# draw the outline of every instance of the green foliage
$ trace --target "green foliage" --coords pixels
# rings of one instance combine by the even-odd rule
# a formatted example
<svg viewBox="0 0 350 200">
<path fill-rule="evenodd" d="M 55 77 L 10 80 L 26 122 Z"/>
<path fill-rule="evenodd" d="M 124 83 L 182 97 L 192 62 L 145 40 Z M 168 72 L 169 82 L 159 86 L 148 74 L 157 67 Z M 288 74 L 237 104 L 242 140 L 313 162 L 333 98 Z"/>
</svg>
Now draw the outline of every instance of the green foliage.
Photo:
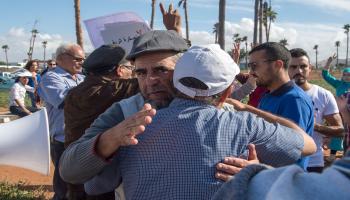
<svg viewBox="0 0 350 200">
<path fill-rule="evenodd" d="M 0 108 L 8 108 L 9 100 L 9 90 L 4 89 L 0 89 Z M 25 104 L 28 106 L 30 106 L 31 105 L 30 100 L 26 94 Z"/>
<path fill-rule="evenodd" d="M 34 190 L 28 189 L 25 188 L 28 186 L 25 182 L 21 181 L 20 181 L 16 184 L 11 184 L 7 182 L 0 182 L 0 199 L 3 200 L 44 200 L 45 198 L 45 192 L 41 186 Z"/>
</svg>

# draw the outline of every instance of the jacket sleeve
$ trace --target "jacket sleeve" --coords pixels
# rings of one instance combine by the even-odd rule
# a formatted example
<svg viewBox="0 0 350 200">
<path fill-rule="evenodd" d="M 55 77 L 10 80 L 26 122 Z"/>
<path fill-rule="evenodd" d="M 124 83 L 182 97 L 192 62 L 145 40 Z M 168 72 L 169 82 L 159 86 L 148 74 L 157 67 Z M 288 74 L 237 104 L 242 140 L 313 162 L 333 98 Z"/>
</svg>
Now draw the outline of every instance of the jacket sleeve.
<svg viewBox="0 0 350 200">
<path fill-rule="evenodd" d="M 322 76 L 326 82 L 332 86 L 332 87 L 336 88 L 343 82 L 339 80 L 338 80 L 333 76 L 330 74 L 328 70 L 322 70 Z"/>
</svg>

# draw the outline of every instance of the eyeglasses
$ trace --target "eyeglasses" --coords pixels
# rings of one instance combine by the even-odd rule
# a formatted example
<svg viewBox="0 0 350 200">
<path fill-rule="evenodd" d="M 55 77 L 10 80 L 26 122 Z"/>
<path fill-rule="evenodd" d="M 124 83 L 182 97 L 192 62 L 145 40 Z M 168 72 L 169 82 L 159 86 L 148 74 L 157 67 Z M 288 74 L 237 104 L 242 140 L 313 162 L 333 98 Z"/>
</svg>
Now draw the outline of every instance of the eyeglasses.
<svg viewBox="0 0 350 200">
<path fill-rule="evenodd" d="M 251 62 L 247 64 L 249 68 L 253 71 L 255 71 L 258 66 L 258 63 L 264 63 L 273 62 L 277 60 L 273 60 L 267 59 L 269 60 L 265 60 L 256 62 Z"/>
<path fill-rule="evenodd" d="M 75 62 L 84 62 L 85 58 L 79 57 L 77 57 L 68 53 L 63 53 L 70 56 L 71 57 L 72 57 Z"/>
</svg>

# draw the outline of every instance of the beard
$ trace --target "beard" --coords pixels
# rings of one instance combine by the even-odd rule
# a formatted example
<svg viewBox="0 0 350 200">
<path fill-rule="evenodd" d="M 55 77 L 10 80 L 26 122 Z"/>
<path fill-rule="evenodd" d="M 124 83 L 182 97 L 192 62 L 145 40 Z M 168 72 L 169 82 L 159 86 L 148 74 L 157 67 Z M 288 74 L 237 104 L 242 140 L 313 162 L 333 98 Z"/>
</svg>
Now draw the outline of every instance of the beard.
<svg viewBox="0 0 350 200">
<path fill-rule="evenodd" d="M 295 75 L 293 78 L 294 82 L 298 85 L 303 85 L 306 81 L 305 77 L 299 74 Z"/>
</svg>

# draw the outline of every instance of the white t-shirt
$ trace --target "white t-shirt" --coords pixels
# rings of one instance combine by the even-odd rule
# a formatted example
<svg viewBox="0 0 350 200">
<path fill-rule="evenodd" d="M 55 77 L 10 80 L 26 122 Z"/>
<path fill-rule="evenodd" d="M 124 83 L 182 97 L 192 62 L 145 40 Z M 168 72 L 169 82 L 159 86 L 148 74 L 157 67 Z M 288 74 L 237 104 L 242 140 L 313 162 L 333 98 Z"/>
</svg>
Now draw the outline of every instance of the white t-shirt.
<svg viewBox="0 0 350 200">
<path fill-rule="evenodd" d="M 322 124 L 323 124 L 324 116 L 330 115 L 332 114 L 339 113 L 339 112 L 336 101 L 332 93 L 329 91 L 317 85 L 312 85 L 312 87 L 307 91 L 305 91 L 311 98 L 313 102 L 316 119 L 315 123 Z M 323 135 L 319 133 L 316 131 L 314 131 L 313 138 L 317 146 L 317 150 L 315 154 L 311 155 L 310 158 L 308 167 L 323 167 L 324 165 L 323 152 L 322 146 L 323 142 Z"/>
<path fill-rule="evenodd" d="M 9 105 L 12 106 L 18 106 L 15 100 L 17 99 L 22 105 L 25 105 L 24 100 L 25 102 L 25 97 L 26 91 L 34 92 L 34 88 L 31 87 L 27 85 L 24 86 L 22 83 L 18 82 L 11 87 L 9 98 Z"/>
</svg>

